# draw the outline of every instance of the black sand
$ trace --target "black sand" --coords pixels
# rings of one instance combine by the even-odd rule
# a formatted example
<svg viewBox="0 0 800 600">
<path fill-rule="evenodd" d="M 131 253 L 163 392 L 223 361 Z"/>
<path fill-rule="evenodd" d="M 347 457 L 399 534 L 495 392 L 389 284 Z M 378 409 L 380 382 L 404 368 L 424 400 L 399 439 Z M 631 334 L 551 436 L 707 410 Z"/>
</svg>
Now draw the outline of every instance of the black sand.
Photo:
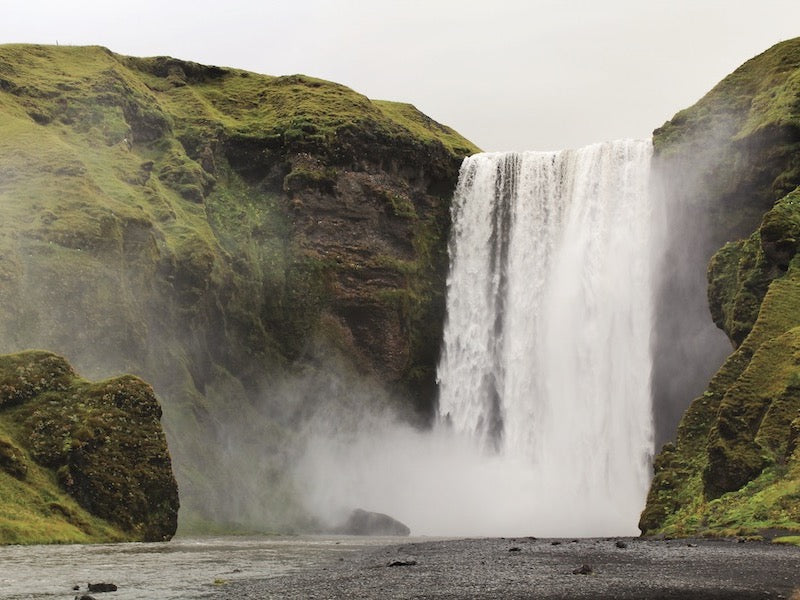
<svg viewBox="0 0 800 600">
<path fill-rule="evenodd" d="M 217 597 L 225 599 L 260 598 L 324 599 L 341 598 L 413 599 L 646 599 L 740 599 L 791 598 L 800 587 L 800 548 L 757 542 L 738 543 L 734 540 L 681 540 L 659 541 L 636 539 L 539 540 L 530 538 L 509 538 L 421 542 L 334 552 L 319 564 L 307 565 L 288 575 L 262 580 L 243 580 L 223 586 Z M 584 564 L 592 570 L 587 574 L 576 573 Z"/>
</svg>

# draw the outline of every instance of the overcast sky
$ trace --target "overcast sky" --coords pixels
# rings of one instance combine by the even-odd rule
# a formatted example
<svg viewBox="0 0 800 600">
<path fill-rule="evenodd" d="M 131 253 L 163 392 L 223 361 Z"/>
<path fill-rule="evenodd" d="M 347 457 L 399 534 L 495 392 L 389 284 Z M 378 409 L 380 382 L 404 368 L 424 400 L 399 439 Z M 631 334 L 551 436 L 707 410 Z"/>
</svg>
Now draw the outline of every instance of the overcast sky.
<svg viewBox="0 0 800 600">
<path fill-rule="evenodd" d="M 744 61 L 780 41 L 800 35 L 800 0 L 290 0 L 126 0 L 0 1 L 0 42 L 99 44 L 123 54 L 140 56 L 169 55 L 202 63 L 236 67 L 274 75 L 302 73 L 343 83 L 370 97 L 411 102 L 434 119 L 450 125 L 485 150 L 558 149 L 623 137 L 644 137 L 680 109 L 695 102 L 718 81 Z"/>
</svg>

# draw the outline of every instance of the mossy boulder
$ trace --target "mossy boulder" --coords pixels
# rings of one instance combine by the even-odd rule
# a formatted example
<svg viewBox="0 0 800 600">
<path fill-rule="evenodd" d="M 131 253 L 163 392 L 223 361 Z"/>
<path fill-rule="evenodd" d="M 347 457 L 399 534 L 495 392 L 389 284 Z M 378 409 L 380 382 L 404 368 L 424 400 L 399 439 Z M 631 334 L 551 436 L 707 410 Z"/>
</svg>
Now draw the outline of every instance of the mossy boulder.
<svg viewBox="0 0 800 600">
<path fill-rule="evenodd" d="M 62 357 L 47 352 L 29 351 L 17 354 L 0 356 L 0 374 L 4 390 L 26 390 L 17 402 L 0 406 L 0 433 L 6 432 L 9 437 L 0 437 L 0 469 L 17 479 L 30 482 L 29 497 L 53 493 L 40 489 L 40 473 L 37 478 L 27 477 L 30 469 L 45 470 L 58 485 L 62 496 L 71 498 L 86 512 L 103 520 L 119 532 L 109 539 L 126 539 L 138 541 L 158 541 L 170 539 L 177 529 L 178 493 L 164 434 L 160 424 L 161 409 L 151 387 L 137 378 L 125 375 L 94 384 L 80 379 Z M 88 540 L 99 541 L 110 537 L 85 525 L 89 521 L 76 509 L 63 509 L 59 515 L 80 529 L 87 529 Z M 9 513 L 8 494 L 0 515 Z M 0 541 L 19 541 L 14 538 L 5 539 L 0 526 Z M 19 499 L 27 503 L 31 498 L 22 494 Z M 57 537 L 36 541 L 60 541 Z"/>
<path fill-rule="evenodd" d="M 725 332 L 735 349 L 708 384 L 706 391 L 692 402 L 680 422 L 675 443 L 667 445 L 655 459 L 655 474 L 640 525 L 644 534 L 687 535 L 756 535 L 771 528 L 799 531 L 800 465 L 796 451 L 796 423 L 800 406 L 800 257 L 797 243 L 800 232 L 800 99 L 800 38 L 776 46 L 742 66 L 693 107 L 680 113 L 654 134 L 660 168 L 683 179 L 671 188 L 688 197 L 687 203 L 707 230 L 705 237 L 719 248 L 710 260 L 708 271 L 708 303 L 715 324 Z"/>
</svg>

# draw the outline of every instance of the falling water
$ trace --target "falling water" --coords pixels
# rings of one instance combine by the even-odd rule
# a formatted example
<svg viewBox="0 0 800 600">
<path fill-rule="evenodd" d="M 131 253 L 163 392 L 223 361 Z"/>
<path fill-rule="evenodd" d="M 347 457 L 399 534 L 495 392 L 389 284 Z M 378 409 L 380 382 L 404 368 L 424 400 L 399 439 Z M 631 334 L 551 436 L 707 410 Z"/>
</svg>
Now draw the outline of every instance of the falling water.
<svg viewBox="0 0 800 600">
<path fill-rule="evenodd" d="M 652 445 L 650 331 L 651 327 L 650 248 L 650 211 L 647 192 L 651 142 L 625 140 L 568 151 L 481 154 L 465 159 L 454 202 L 444 350 L 438 372 L 440 382 L 439 421 L 478 440 L 489 453 L 527 465 L 536 489 L 536 521 L 569 521 L 566 510 L 597 521 L 604 532 L 634 531 L 647 489 Z"/>
</svg>

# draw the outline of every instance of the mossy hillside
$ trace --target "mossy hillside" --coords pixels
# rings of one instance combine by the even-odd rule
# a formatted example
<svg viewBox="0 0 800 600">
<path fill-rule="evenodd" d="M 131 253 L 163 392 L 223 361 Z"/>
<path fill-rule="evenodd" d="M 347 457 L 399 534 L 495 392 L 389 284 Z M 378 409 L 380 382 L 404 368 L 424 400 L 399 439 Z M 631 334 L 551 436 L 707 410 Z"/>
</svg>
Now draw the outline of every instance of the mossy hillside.
<svg viewBox="0 0 800 600">
<path fill-rule="evenodd" d="M 800 86 L 800 37 L 778 44 L 747 62 L 721 82 L 693 106 L 680 112 L 653 133 L 656 168 L 662 171 L 679 193 L 691 196 L 691 203 L 708 211 L 711 223 L 708 238 L 716 250 L 725 242 L 747 237 L 757 226 L 762 216 L 776 201 L 800 185 L 800 102 L 797 97 Z"/>
<path fill-rule="evenodd" d="M 689 406 L 680 423 L 675 444 L 667 444 L 655 460 L 655 475 L 640 525 L 644 533 L 675 535 L 754 533 L 772 527 L 798 530 L 797 489 L 796 423 L 800 404 L 797 384 L 800 301 L 797 255 L 800 167 L 800 38 L 781 43 L 744 64 L 692 107 L 681 112 L 654 133 L 655 168 L 665 182 L 669 198 L 683 210 L 687 236 L 677 236 L 675 244 L 686 245 L 688 239 L 701 239 L 692 258 L 700 264 L 708 258 L 708 302 L 714 322 L 727 334 L 735 349 L 711 380 L 706 391 Z M 673 286 L 673 295 L 662 304 L 668 308 L 688 287 Z"/>
<path fill-rule="evenodd" d="M 800 208 L 796 191 L 782 199 L 763 218 L 761 227 L 748 240 L 724 246 L 709 265 L 709 295 L 713 315 L 734 340 L 742 334 L 742 342 L 711 381 L 705 394 L 693 402 L 682 419 L 675 444 L 667 444 L 654 462 L 655 475 L 640 526 L 644 533 L 674 535 L 721 534 L 757 534 L 759 530 L 777 527 L 794 531 L 800 529 L 800 520 L 797 511 L 800 487 L 800 467 L 796 450 L 797 426 L 800 409 L 800 256 L 794 251 L 787 255 L 788 242 L 776 244 L 785 250 L 774 252 L 775 239 L 788 240 Z M 750 324 L 754 305 L 758 317 Z"/>
<path fill-rule="evenodd" d="M 164 435 L 160 426 L 161 410 L 149 386 L 130 376 L 92 384 L 78 377 L 64 359 L 51 353 L 29 351 L 17 354 L 0 356 L 0 532 L 0 543 L 50 543 L 54 542 L 147 541 L 170 539 L 177 527 L 178 494 Z"/>
<path fill-rule="evenodd" d="M 653 342 L 656 361 L 653 376 L 657 436 L 659 443 L 672 439 L 678 420 L 692 398 L 697 396 L 723 361 L 727 348 L 707 317 L 706 268 L 710 259 L 728 242 L 755 260 L 754 247 L 738 241 L 747 240 L 760 225 L 765 213 L 800 184 L 800 140 L 797 98 L 800 38 L 780 43 L 742 65 L 695 104 L 677 114 L 653 133 L 654 153 L 652 165 L 654 188 L 661 195 L 655 207 L 663 233 L 663 255 L 655 271 L 656 317 Z M 750 294 L 741 293 L 731 312 L 713 315 L 717 325 L 728 319 L 728 336 L 738 345 L 755 319 L 759 297 L 763 295 L 768 279 L 747 282 Z M 715 271 L 715 276 L 735 280 L 739 258 L 718 263 L 717 268 L 727 264 L 730 268 Z M 724 281 L 719 281 L 712 293 L 723 292 Z M 747 270 L 754 277 L 760 271 Z"/>
<path fill-rule="evenodd" d="M 256 484 L 259 476 L 215 451 L 233 437 L 254 441 L 242 453 L 280 455 L 291 436 L 291 417 L 272 418 L 263 404 L 279 403 L 269 382 L 312 356 L 319 337 L 367 374 L 403 392 L 421 412 L 431 409 L 434 364 L 442 325 L 448 205 L 461 157 L 476 148 L 409 105 L 374 101 L 336 84 L 303 76 L 273 77 L 165 58 L 148 59 L 121 57 L 101 48 L 0 46 L 0 344 L 7 351 L 33 346 L 57 349 L 93 378 L 131 371 L 152 382 L 164 402 L 164 421 L 186 509 L 203 519 L 225 512 L 206 500 L 230 495 L 269 497 L 265 489 L 283 490 L 281 481 Z M 260 512 L 277 515 L 264 527 L 278 528 L 282 519 L 270 504 Z M 223 482 L 231 491 L 226 495 L 209 482 Z M 265 426 L 270 439 L 248 431 Z M 286 491 L 276 491 L 275 503 L 285 503 Z M 252 479 L 251 491 L 236 486 Z"/>
</svg>

